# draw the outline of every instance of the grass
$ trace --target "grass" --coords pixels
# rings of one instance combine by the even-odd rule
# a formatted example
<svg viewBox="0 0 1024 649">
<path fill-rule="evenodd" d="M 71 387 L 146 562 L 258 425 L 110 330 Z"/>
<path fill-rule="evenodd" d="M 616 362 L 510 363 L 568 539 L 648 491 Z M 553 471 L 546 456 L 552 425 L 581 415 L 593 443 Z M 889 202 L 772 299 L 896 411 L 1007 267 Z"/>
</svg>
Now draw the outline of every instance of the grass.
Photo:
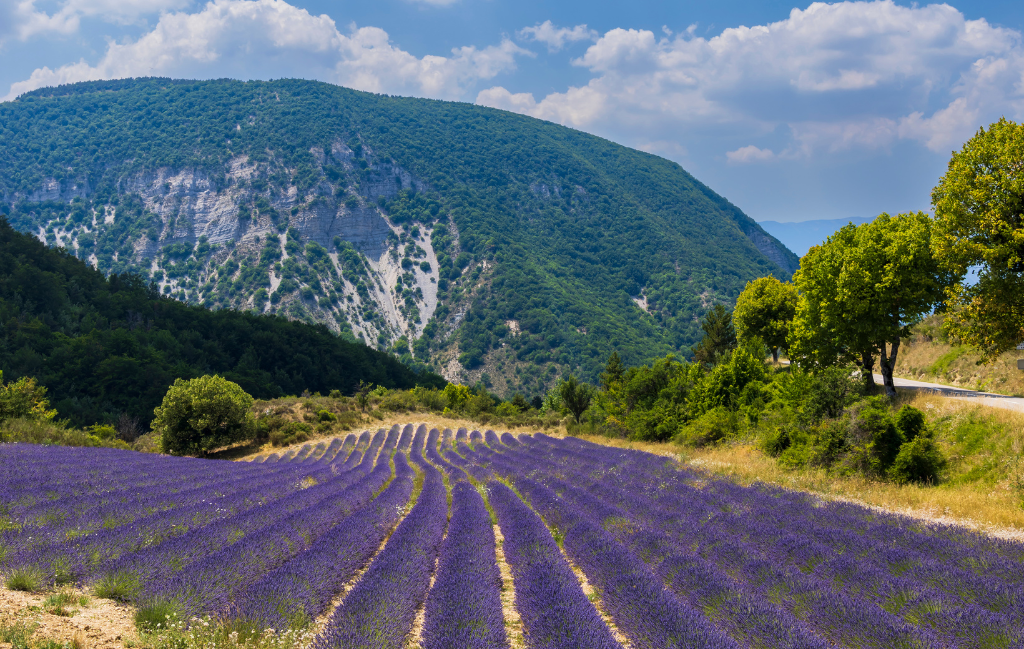
<svg viewBox="0 0 1024 649">
<path fill-rule="evenodd" d="M 136 609 L 134 617 L 135 625 L 140 632 L 150 632 L 169 627 L 178 623 L 179 613 L 179 606 L 176 602 L 169 600 L 158 600 L 142 604 Z"/>
<path fill-rule="evenodd" d="M 44 600 L 43 605 L 44 610 L 51 614 L 66 617 L 71 617 L 78 611 L 67 607 L 76 605 L 83 606 L 87 606 L 89 602 L 89 598 L 84 595 L 80 595 L 69 589 L 63 589 L 49 596 Z"/>
<path fill-rule="evenodd" d="M 250 624 L 233 622 L 224 622 L 208 618 L 194 618 L 186 622 L 172 617 L 159 627 L 140 628 L 139 641 L 127 641 L 124 645 L 130 649 L 189 649 L 193 648 L 214 649 L 304 649 L 309 646 L 313 639 L 312 631 L 305 629 L 292 629 L 279 631 L 258 629 Z"/>
<path fill-rule="evenodd" d="M 690 448 L 671 443 L 649 443 L 595 436 L 581 436 L 591 442 L 640 450 L 673 457 L 682 464 L 725 477 L 745 486 L 758 481 L 815 493 L 828 498 L 849 500 L 934 520 L 962 523 L 1006 536 L 1024 538 L 1024 459 L 1020 456 L 1024 446 L 1024 413 L 993 408 L 939 396 L 900 392 L 899 401 L 923 410 L 935 432 L 936 440 L 950 461 L 943 478 L 938 485 L 907 484 L 900 485 L 855 475 L 842 475 L 820 468 L 786 468 L 758 449 L 751 438 L 706 448 Z"/>
<path fill-rule="evenodd" d="M 40 590 L 44 585 L 44 576 L 41 570 L 33 566 L 26 566 L 13 569 L 5 577 L 5 587 L 11 590 L 29 592 L 34 592 Z"/>
<path fill-rule="evenodd" d="M 135 575 L 128 573 L 110 573 L 103 576 L 95 586 L 94 591 L 98 597 L 124 602 L 132 600 L 140 587 L 138 579 Z"/>
</svg>

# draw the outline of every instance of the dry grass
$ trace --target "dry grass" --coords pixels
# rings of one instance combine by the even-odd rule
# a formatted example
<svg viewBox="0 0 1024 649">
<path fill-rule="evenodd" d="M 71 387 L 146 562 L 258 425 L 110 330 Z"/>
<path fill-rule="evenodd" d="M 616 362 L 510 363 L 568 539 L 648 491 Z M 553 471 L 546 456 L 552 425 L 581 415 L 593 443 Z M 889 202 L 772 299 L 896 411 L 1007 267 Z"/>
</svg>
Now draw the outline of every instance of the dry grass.
<svg viewBox="0 0 1024 649">
<path fill-rule="evenodd" d="M 683 464 L 726 477 L 745 485 L 759 481 L 817 494 L 826 498 L 852 501 L 937 522 L 964 525 L 1003 537 L 1024 540 L 1024 462 L 1018 463 L 1024 443 L 1024 414 L 991 408 L 941 396 L 903 393 L 899 399 L 924 411 L 936 429 L 936 439 L 950 460 L 947 480 L 938 485 L 897 485 L 856 475 L 841 475 L 818 468 L 786 469 L 762 452 L 749 440 L 703 449 L 686 448 L 673 443 L 649 443 L 589 436 L 583 438 L 593 442 L 674 457 Z"/>
<path fill-rule="evenodd" d="M 1024 396 L 1024 371 L 1018 370 L 1016 364 L 1018 358 L 1024 358 L 1024 352 L 1013 351 L 1002 354 L 991 364 L 978 365 L 979 355 L 965 347 L 952 345 L 935 340 L 928 340 L 921 336 L 916 336 L 901 345 L 895 370 L 896 376 L 1013 396 Z"/>
</svg>

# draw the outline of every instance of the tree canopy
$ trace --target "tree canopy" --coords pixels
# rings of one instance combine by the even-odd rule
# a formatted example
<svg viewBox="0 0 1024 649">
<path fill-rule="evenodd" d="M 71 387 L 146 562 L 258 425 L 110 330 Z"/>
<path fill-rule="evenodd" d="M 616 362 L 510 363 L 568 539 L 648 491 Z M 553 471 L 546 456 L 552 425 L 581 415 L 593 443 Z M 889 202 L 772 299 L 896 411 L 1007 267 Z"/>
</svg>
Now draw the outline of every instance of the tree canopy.
<svg viewBox="0 0 1024 649">
<path fill-rule="evenodd" d="M 739 342 L 754 338 L 760 338 L 772 351 L 773 359 L 778 362 L 778 349 L 785 346 L 789 334 L 790 324 L 795 316 L 798 294 L 795 286 L 787 282 L 782 282 L 771 276 L 756 279 L 749 282 L 738 298 L 733 314 L 733 320 Z"/>
<path fill-rule="evenodd" d="M 946 331 L 952 336 L 979 349 L 988 360 L 1024 341 L 1024 126 L 1004 118 L 977 132 L 950 160 L 947 171 L 932 192 L 935 220 L 932 243 L 936 259 L 945 271 L 962 279 L 971 268 L 977 269 L 977 280 L 972 286 L 961 281 L 949 287 Z"/>
<path fill-rule="evenodd" d="M 807 367 L 826 367 L 849 362 L 860 364 L 866 383 L 873 383 L 874 357 L 878 355 L 887 393 L 895 395 L 892 375 L 901 339 L 909 336 L 909 327 L 926 315 L 941 301 L 944 289 L 950 282 L 947 275 L 940 270 L 931 252 L 931 219 L 921 211 L 893 216 L 882 213 L 874 221 L 858 226 L 848 225 L 837 232 L 822 245 L 812 248 L 803 259 L 794 279 L 800 294 L 790 340 L 791 357 Z"/>
</svg>

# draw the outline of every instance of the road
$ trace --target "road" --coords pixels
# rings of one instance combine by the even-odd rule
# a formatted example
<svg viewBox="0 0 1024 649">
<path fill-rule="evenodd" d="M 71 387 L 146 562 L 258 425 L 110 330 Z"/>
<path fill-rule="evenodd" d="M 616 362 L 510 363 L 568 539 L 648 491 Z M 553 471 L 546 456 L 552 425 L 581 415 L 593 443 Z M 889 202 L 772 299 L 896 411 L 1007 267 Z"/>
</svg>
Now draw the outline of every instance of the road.
<svg viewBox="0 0 1024 649">
<path fill-rule="evenodd" d="M 972 401 L 982 405 L 1016 411 L 1024 413 L 1024 398 L 981 392 L 944 385 L 894 377 L 894 383 L 897 388 L 933 393 L 952 398 Z M 877 384 L 882 385 L 883 377 L 879 374 L 875 374 L 874 377 Z"/>
</svg>

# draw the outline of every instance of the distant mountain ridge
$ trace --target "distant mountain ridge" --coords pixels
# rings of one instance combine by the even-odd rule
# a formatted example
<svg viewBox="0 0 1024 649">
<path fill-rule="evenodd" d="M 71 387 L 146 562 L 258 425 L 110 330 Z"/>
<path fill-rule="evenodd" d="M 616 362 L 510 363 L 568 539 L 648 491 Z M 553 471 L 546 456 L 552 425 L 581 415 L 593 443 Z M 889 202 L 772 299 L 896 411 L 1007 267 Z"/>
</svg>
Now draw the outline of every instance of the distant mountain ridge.
<svg viewBox="0 0 1024 649">
<path fill-rule="evenodd" d="M 475 105 L 368 94 L 322 83 L 292 80 L 257 82 L 138 79 L 84 83 L 38 90 L 0 105 L 0 195 L 12 224 L 109 272 L 138 272 L 157 282 L 161 291 L 181 300 L 215 307 L 254 310 L 323 324 L 342 335 L 394 353 L 410 364 L 426 363 L 452 380 L 488 382 L 497 392 L 537 394 L 569 370 L 594 381 L 613 349 L 630 365 L 672 352 L 683 353 L 700 337 L 699 318 L 714 302 L 732 302 L 748 280 L 768 274 L 789 278 L 799 259 L 741 211 L 672 162 L 551 123 Z"/>
<path fill-rule="evenodd" d="M 843 227 L 850 223 L 858 225 L 872 221 L 875 217 L 852 217 L 844 219 L 814 220 L 795 222 L 762 221 L 758 224 L 765 230 L 801 258 L 811 247 L 821 244 L 830 236 Z"/>
</svg>

